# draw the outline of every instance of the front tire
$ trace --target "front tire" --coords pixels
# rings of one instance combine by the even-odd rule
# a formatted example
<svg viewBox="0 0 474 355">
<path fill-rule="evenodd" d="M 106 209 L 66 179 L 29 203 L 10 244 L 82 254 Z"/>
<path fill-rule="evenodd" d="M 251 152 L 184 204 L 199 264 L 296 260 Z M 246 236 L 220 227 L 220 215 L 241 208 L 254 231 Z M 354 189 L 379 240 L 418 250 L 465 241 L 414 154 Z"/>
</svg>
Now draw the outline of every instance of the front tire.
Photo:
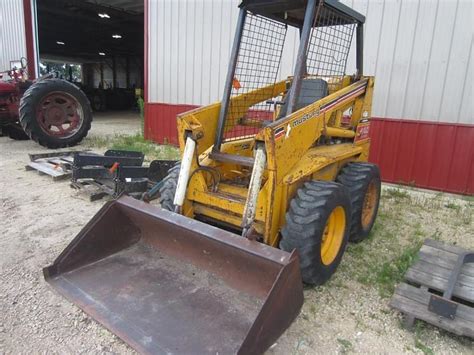
<svg viewBox="0 0 474 355">
<path fill-rule="evenodd" d="M 343 255 L 349 236 L 349 224 L 351 213 L 351 204 L 349 194 L 346 188 L 338 183 L 317 181 L 306 182 L 298 191 L 296 195 L 292 200 L 286 216 L 286 224 L 281 232 L 280 249 L 290 252 L 294 249 L 298 251 L 300 259 L 300 267 L 303 281 L 308 284 L 315 285 L 320 285 L 327 281 L 337 269 Z"/>
<path fill-rule="evenodd" d="M 375 222 L 378 210 L 380 200 L 381 182 L 379 169 L 376 164 L 366 163 L 357 163 L 348 163 L 341 171 L 337 179 L 337 181 L 347 187 L 350 193 L 352 210 L 351 224 L 351 228 L 349 240 L 356 243 L 362 241 L 367 238 Z"/>
<path fill-rule="evenodd" d="M 162 208 L 170 211 L 174 211 L 174 199 L 181 165 L 179 162 L 168 171 L 168 175 L 164 178 L 164 182 L 162 186 L 159 191 L 160 195 L 159 201 Z"/>
<path fill-rule="evenodd" d="M 47 79 L 36 82 L 27 89 L 20 101 L 20 122 L 23 129 L 28 136 L 33 140 L 43 146 L 51 149 L 62 148 L 78 144 L 87 134 L 91 127 L 92 117 L 92 112 L 90 104 L 86 96 L 77 86 L 64 80 L 58 79 Z"/>
<path fill-rule="evenodd" d="M 22 127 L 17 123 L 15 123 L 3 127 L 3 132 L 10 138 L 14 140 L 28 140 L 30 139 L 27 134 L 23 131 Z"/>
</svg>

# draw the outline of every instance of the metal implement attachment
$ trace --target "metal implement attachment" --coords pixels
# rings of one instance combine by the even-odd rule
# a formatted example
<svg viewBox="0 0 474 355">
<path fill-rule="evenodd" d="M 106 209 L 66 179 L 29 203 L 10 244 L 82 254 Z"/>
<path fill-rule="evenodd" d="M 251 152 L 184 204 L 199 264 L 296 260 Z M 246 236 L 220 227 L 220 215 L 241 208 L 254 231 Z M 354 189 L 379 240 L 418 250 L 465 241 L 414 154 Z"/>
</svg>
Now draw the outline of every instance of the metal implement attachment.
<svg viewBox="0 0 474 355">
<path fill-rule="evenodd" d="M 448 280 L 448 282 L 442 297 L 435 294 L 431 295 L 428 307 L 429 310 L 434 313 L 443 317 L 451 319 L 455 319 L 458 303 L 452 300 L 453 292 L 464 265 L 468 263 L 474 263 L 474 253 L 470 252 L 467 252 L 460 255 L 459 256 L 455 265 Z"/>
<path fill-rule="evenodd" d="M 30 161 L 25 167 L 26 170 L 37 170 L 41 174 L 51 175 L 54 181 L 70 177 L 73 163 L 73 155 L 79 153 L 76 151 L 63 151 L 61 152 L 49 153 L 29 154 Z"/>
<path fill-rule="evenodd" d="M 143 163 L 144 157 L 143 153 L 139 152 L 127 151 L 119 151 L 113 150 L 111 151 L 107 151 L 103 156 L 94 154 L 82 153 L 75 154 L 74 159 L 74 167 L 92 166 L 96 166 L 111 167 L 115 164 L 119 164 L 127 166 L 141 166 Z"/>
<path fill-rule="evenodd" d="M 166 175 L 170 167 L 176 163 L 176 161 L 166 160 L 153 160 L 148 167 L 138 165 L 143 159 L 143 154 L 139 152 L 109 150 L 102 156 L 99 155 L 93 159 L 88 155 L 77 155 L 74 160 L 71 186 L 88 195 L 91 201 L 99 199 L 107 195 L 111 195 L 114 199 L 124 193 L 140 199 L 146 191 L 150 188 L 152 184 L 163 179 Z M 131 166 L 124 165 L 130 162 L 129 158 L 133 158 Z M 84 165 L 87 163 L 99 164 L 101 165 Z"/>
<path fill-rule="evenodd" d="M 285 252 L 188 218 L 125 196 L 105 205 L 82 230 L 51 266 L 44 269 L 45 278 L 54 288 L 141 353 L 192 354 L 260 354 L 273 344 L 299 313 L 303 300 L 302 286 L 297 253 Z"/>
</svg>

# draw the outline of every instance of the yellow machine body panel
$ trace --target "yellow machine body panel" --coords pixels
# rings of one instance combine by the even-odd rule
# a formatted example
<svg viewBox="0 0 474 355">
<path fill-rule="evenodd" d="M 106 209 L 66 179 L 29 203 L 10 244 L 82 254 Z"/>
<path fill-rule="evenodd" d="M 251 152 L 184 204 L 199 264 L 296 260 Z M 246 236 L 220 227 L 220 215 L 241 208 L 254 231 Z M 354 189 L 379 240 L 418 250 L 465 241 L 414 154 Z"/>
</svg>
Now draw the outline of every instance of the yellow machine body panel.
<svg viewBox="0 0 474 355">
<path fill-rule="evenodd" d="M 267 163 L 264 174 L 264 182 L 258 196 L 254 228 L 262 236 L 265 243 L 274 246 L 278 245 L 280 228 L 285 224 L 284 217 L 288 205 L 296 190 L 303 182 L 311 179 L 333 181 L 342 166 L 350 161 L 367 161 L 370 143 L 367 133 L 368 129 L 374 82 L 374 77 L 361 77 L 356 80 L 346 75 L 341 81 L 342 88 L 284 118 L 276 119 L 250 138 L 236 139 L 222 144 L 221 151 L 226 154 L 252 158 L 256 142 L 264 142 L 267 156 Z M 210 189 L 210 175 L 205 169 L 194 173 L 189 182 L 183 212 L 187 217 L 204 216 L 217 224 L 230 225 L 237 229 L 241 227 L 248 188 L 231 183 L 221 183 L 215 192 Z M 235 181 L 249 176 L 252 169 L 234 162 L 219 161 L 211 158 L 214 139 L 216 134 L 220 103 L 214 103 L 177 116 L 180 150 L 184 152 L 186 135 L 192 136 L 197 142 L 197 158 L 192 164 L 192 170 L 205 166 L 217 169 L 224 181 Z M 233 102 L 239 101 L 240 111 L 233 111 L 229 113 L 234 119 L 240 116 L 258 100 L 262 101 L 262 92 L 268 100 L 285 92 L 292 79 L 288 79 L 244 95 L 232 97 Z M 327 145 L 322 142 L 329 137 L 342 139 L 340 143 Z M 340 121 L 345 112 L 351 112 L 349 121 L 345 124 Z M 362 136 L 359 127 L 366 127 Z"/>
</svg>

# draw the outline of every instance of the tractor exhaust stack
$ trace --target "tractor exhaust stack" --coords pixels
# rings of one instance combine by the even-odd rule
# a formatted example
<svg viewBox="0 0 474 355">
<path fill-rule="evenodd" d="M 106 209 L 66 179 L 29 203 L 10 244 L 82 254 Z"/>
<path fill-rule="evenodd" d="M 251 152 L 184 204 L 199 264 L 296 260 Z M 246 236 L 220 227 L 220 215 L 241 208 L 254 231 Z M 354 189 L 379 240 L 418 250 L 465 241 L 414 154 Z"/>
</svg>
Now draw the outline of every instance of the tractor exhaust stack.
<svg viewBox="0 0 474 355">
<path fill-rule="evenodd" d="M 298 256 L 295 252 L 291 254 L 236 235 L 180 215 L 160 209 L 129 197 L 123 197 L 105 205 L 83 229 L 51 266 L 44 269 L 45 279 L 59 292 L 141 353 L 259 354 L 272 345 L 297 316 L 303 303 L 303 295 Z"/>
</svg>

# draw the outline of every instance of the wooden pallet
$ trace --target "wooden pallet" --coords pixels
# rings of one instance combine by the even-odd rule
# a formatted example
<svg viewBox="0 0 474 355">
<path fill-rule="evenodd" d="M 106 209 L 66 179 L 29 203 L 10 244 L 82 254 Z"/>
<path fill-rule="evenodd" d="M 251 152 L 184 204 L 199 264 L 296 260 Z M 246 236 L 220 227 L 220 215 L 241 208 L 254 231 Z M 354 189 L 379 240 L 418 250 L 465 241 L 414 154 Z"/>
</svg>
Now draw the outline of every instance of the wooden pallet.
<svg viewBox="0 0 474 355">
<path fill-rule="evenodd" d="M 459 247 L 447 245 L 437 241 L 427 239 L 420 250 L 418 260 L 410 267 L 405 275 L 405 282 L 398 285 L 389 305 L 405 314 L 405 325 L 411 329 L 415 320 L 418 319 L 439 327 L 458 335 L 474 338 L 474 263 L 464 264 L 453 293 L 453 299 L 458 302 L 456 317 L 452 319 L 442 317 L 428 310 L 428 305 L 432 294 L 443 294 L 452 270 L 460 254 L 468 251 Z"/>
<path fill-rule="evenodd" d="M 83 180 L 74 182 L 71 182 L 70 186 L 75 189 L 79 191 L 82 195 L 86 197 L 92 202 L 99 200 L 107 196 L 114 196 L 114 190 L 112 186 L 110 186 L 110 182 L 97 180 L 87 179 L 89 180 Z"/>
<path fill-rule="evenodd" d="M 30 162 L 25 166 L 26 170 L 36 170 L 39 174 L 43 175 L 47 175 L 51 176 L 54 181 L 71 177 L 72 172 L 73 156 L 76 151 L 67 151 L 65 152 L 61 152 L 38 154 L 30 154 Z"/>
</svg>

